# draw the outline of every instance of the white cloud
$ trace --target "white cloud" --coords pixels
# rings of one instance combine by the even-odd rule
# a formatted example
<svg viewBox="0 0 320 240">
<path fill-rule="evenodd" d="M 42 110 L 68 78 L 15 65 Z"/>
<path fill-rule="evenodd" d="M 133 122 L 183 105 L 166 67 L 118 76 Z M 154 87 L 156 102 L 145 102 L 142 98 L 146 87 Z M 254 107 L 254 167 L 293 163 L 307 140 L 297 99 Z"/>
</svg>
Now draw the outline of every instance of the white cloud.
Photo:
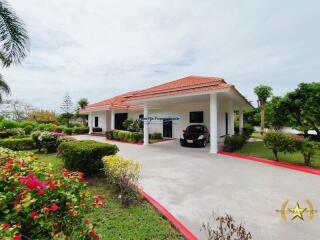
<svg viewBox="0 0 320 240">
<path fill-rule="evenodd" d="M 229 82 L 234 84 L 250 99 L 254 100 L 253 87 L 261 83 L 271 85 L 275 90 L 275 94 L 282 94 L 302 81 L 319 81 L 320 65 L 318 58 L 320 51 L 318 45 L 320 38 L 317 24 L 320 20 L 320 4 L 316 1 L 305 2 L 288 0 L 284 1 L 195 1 L 167 1 L 145 1 L 67 0 L 44 1 L 40 0 L 11 0 L 11 5 L 26 24 L 31 38 L 31 51 L 23 65 L 4 70 L 4 74 L 13 91 L 13 97 L 21 99 L 40 107 L 58 110 L 65 92 L 69 92 L 74 101 L 85 96 L 92 102 L 107 98 L 126 91 L 143 88 L 192 74 L 224 77 Z"/>
</svg>

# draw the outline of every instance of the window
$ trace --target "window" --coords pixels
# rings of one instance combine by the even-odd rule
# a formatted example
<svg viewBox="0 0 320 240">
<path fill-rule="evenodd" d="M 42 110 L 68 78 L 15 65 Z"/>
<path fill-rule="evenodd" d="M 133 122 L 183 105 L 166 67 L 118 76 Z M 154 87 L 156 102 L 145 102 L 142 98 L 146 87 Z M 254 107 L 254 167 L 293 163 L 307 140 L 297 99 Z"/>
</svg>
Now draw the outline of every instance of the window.
<svg viewBox="0 0 320 240">
<path fill-rule="evenodd" d="M 96 116 L 94 119 L 94 126 L 97 127 L 99 126 L 99 118 Z"/>
<path fill-rule="evenodd" d="M 228 113 L 225 113 L 225 135 L 226 135 L 230 134 L 228 132 Z"/>
<path fill-rule="evenodd" d="M 144 121 L 143 120 L 144 116 L 145 115 L 141 114 L 139 116 L 139 128 L 142 129 L 144 128 Z"/>
<path fill-rule="evenodd" d="M 190 123 L 203 123 L 203 111 L 199 111 L 197 112 L 190 112 Z"/>
</svg>

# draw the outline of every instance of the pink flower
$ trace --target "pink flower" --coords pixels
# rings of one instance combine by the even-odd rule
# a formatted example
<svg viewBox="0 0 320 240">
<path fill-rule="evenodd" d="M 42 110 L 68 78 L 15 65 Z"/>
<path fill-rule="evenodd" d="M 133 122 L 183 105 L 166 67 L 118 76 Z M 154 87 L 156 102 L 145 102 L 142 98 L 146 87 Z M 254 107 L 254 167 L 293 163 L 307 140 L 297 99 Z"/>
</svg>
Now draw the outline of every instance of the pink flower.
<svg viewBox="0 0 320 240">
<path fill-rule="evenodd" d="M 53 212 L 57 211 L 59 207 L 58 206 L 56 203 L 52 203 L 49 207 L 49 210 Z"/>
<path fill-rule="evenodd" d="M 38 179 L 32 174 L 34 173 L 30 173 L 26 176 L 22 177 L 19 178 L 19 183 L 23 184 L 24 185 L 29 189 L 42 189 L 46 187 L 45 183 L 44 183 Z"/>
</svg>

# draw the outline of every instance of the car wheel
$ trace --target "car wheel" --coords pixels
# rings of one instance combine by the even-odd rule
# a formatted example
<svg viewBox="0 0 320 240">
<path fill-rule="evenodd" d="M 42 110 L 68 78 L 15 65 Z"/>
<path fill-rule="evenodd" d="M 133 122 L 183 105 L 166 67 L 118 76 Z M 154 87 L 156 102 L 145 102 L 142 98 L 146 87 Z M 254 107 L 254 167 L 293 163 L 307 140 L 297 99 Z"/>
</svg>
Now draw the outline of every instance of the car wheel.
<svg viewBox="0 0 320 240">
<path fill-rule="evenodd" d="M 203 142 L 203 147 L 206 147 L 207 143 L 207 140 L 205 138 Z"/>
</svg>

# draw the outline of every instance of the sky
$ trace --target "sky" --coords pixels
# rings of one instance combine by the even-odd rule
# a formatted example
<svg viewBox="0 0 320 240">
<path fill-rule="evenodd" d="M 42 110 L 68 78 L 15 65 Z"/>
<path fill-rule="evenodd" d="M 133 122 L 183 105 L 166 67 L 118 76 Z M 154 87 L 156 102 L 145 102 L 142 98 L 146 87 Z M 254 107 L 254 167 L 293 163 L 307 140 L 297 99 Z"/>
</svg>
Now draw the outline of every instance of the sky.
<svg viewBox="0 0 320 240">
<path fill-rule="evenodd" d="M 22 100 L 39 108 L 54 110 L 59 112 L 63 97 L 68 92 L 74 102 L 84 97 L 92 103 L 129 91 L 141 89 L 191 75 L 215 76 L 224 78 L 227 82 L 235 85 L 237 89 L 251 101 L 257 101 L 252 88 L 260 84 L 270 85 L 274 90 L 274 95 L 282 95 L 295 88 L 301 82 L 320 81 L 320 33 L 319 29 L 320 17 L 320 1 L 314 0 L 240 0 L 163 0 L 159 1 L 141 0 L 53 0 L 9 0 L 8 2 L 24 22 L 30 36 L 30 51 L 22 65 L 0 70 L 13 91 L 11 98 Z"/>
</svg>

